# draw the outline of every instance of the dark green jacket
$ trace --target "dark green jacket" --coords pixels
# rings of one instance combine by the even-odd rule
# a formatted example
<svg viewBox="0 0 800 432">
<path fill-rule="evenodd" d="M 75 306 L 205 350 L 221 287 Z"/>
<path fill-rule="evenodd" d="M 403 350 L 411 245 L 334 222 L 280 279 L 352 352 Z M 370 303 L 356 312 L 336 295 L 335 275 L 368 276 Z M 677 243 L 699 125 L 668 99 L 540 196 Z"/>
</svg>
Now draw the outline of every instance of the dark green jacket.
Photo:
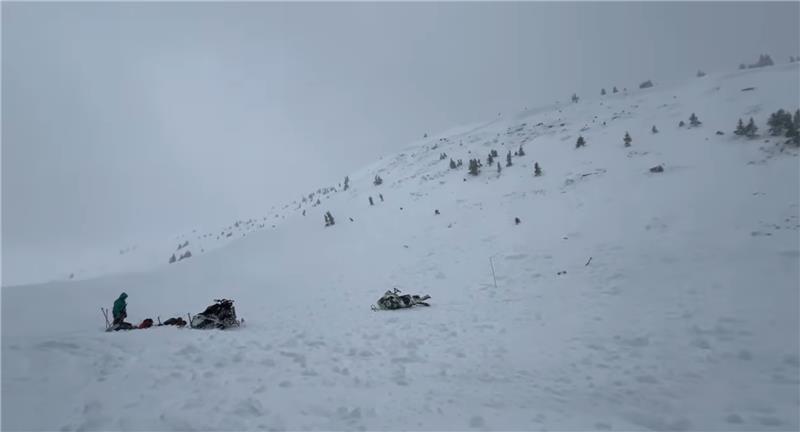
<svg viewBox="0 0 800 432">
<path fill-rule="evenodd" d="M 125 299 L 127 298 L 127 294 L 123 292 L 114 303 L 112 312 L 114 319 L 119 318 L 122 314 L 126 313 L 126 304 Z"/>
</svg>

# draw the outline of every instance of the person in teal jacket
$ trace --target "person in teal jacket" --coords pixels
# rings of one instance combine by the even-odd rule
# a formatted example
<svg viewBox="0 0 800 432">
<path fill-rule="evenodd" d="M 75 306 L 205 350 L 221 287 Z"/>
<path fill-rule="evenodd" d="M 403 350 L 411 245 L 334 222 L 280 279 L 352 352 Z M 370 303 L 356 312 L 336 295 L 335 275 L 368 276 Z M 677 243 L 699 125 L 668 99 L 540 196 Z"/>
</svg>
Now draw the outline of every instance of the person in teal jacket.
<svg viewBox="0 0 800 432">
<path fill-rule="evenodd" d="M 113 325 L 117 325 L 123 322 L 127 316 L 126 309 L 127 305 L 125 299 L 129 296 L 124 292 L 114 301 L 112 310 L 113 318 Z"/>
</svg>

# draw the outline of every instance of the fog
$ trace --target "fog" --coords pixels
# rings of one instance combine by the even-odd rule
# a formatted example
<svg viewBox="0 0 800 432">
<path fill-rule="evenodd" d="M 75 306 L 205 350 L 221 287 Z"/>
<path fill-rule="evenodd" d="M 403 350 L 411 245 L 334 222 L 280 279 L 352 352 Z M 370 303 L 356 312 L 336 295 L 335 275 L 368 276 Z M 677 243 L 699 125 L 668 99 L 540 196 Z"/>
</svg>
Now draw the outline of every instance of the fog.
<svg viewBox="0 0 800 432">
<path fill-rule="evenodd" d="M 574 92 L 586 98 L 598 95 L 601 87 L 633 88 L 649 78 L 658 84 L 692 77 L 699 67 L 707 72 L 731 70 L 768 52 L 778 64 L 799 53 L 798 3 L 339 3 L 2 3 L 2 253 L 4 278 L 17 272 L 44 272 L 63 263 L 111 253 L 129 244 L 167 236 L 197 226 L 210 226 L 256 216 L 320 187 L 339 184 L 344 176 L 426 134 L 566 99 Z"/>
</svg>

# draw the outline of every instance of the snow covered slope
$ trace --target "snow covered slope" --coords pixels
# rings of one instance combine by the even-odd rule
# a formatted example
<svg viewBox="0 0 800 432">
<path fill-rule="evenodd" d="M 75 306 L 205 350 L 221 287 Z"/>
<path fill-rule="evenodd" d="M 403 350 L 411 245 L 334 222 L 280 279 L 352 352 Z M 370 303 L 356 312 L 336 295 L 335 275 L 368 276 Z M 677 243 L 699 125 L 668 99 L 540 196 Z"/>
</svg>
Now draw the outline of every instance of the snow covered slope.
<svg viewBox="0 0 800 432">
<path fill-rule="evenodd" d="M 670 87 L 655 87 L 517 115 L 433 137 L 350 175 L 351 189 L 332 194 L 317 207 L 310 202 L 281 210 L 281 223 L 175 265 L 164 265 L 152 271 L 87 280 L 2 288 L 2 430 L 348 429 L 503 430 L 797 430 L 800 381 L 798 350 L 799 171 L 797 151 L 776 146 L 773 136 L 749 140 L 731 135 L 738 119 L 753 117 L 764 134 L 769 113 L 798 106 L 798 63 L 708 76 Z M 160 327 L 124 333 L 104 334 L 100 306 L 109 307 L 121 290 L 128 293 L 130 321 L 200 312 L 215 297 L 232 297 L 247 327 L 223 332 Z M 368 306 L 390 287 L 432 296 L 432 307 L 373 313 Z M 466 173 L 469 158 L 485 159 L 491 148 L 499 151 L 502 173 L 486 165 L 476 178 Z M 696 128 L 678 128 L 694 111 L 704 124 Z M 526 153 L 505 167 L 505 155 L 522 144 Z M 337 224 L 323 227 L 323 212 L 331 211 Z M 457 171 L 448 167 L 450 157 L 465 161 Z M 545 175 L 533 177 L 533 162 L 541 164 Z M 622 146 L 626 130 L 633 136 L 631 148 Z M 575 149 L 577 136 L 586 138 L 587 147 Z M 376 173 L 385 181 L 378 187 L 371 183 Z M 663 174 L 648 170 L 663 163 Z"/>
</svg>

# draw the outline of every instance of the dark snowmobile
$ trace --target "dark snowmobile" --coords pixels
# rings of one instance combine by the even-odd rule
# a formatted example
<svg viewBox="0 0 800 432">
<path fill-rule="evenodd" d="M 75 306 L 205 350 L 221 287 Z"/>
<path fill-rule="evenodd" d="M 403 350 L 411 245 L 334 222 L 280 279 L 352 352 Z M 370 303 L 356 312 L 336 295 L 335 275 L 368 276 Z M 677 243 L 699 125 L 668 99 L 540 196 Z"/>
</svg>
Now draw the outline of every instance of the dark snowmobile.
<svg viewBox="0 0 800 432">
<path fill-rule="evenodd" d="M 405 294 L 406 295 L 401 295 L 399 290 L 394 287 L 392 291 L 386 291 L 384 295 L 377 301 L 377 304 L 372 306 L 372 310 L 391 310 L 405 308 L 410 308 L 416 305 L 426 306 L 430 306 L 425 300 L 430 299 L 429 295 L 422 296 Z"/>
<path fill-rule="evenodd" d="M 205 311 L 192 317 L 190 324 L 192 328 L 205 329 L 215 328 L 222 329 L 233 327 L 238 327 L 240 323 L 236 316 L 235 308 L 233 305 L 233 300 L 225 299 L 215 299 L 213 304 L 207 307 Z"/>
</svg>

